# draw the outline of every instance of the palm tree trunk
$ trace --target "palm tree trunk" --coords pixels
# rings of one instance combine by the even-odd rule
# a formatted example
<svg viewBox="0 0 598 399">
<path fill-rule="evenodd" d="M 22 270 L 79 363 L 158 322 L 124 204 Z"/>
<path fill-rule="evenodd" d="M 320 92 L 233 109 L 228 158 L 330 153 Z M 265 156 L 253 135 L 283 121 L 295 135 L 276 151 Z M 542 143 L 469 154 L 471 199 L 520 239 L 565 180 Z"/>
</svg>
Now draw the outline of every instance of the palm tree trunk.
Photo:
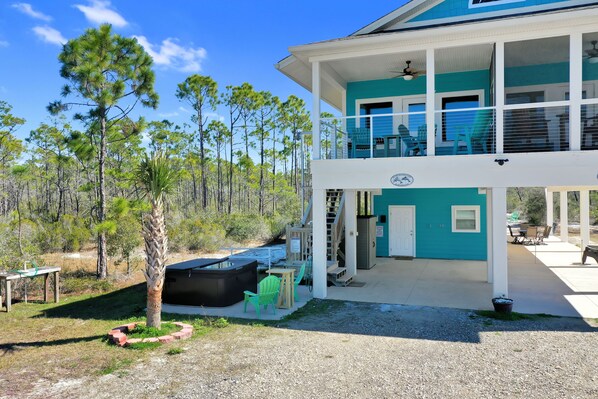
<svg viewBox="0 0 598 399">
<path fill-rule="evenodd" d="M 163 202 L 152 200 L 152 212 L 145 220 L 143 229 L 146 253 L 146 267 L 144 271 L 147 283 L 147 326 L 152 327 L 160 328 L 161 320 L 161 312 L 162 292 L 164 281 L 167 246 L 167 238 L 163 210 Z"/>
</svg>

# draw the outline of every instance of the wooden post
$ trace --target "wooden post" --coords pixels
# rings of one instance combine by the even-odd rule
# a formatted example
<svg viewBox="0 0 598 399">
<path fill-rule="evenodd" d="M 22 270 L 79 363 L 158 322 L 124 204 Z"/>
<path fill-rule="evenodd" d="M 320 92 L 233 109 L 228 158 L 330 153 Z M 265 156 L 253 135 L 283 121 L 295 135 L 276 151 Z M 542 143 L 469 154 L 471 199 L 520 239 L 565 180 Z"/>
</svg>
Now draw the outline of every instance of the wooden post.
<svg viewBox="0 0 598 399">
<path fill-rule="evenodd" d="M 7 279 L 6 281 L 5 279 L 6 302 L 6 306 L 7 312 L 10 312 L 11 308 L 11 299 L 12 301 L 11 294 L 11 281 Z"/>
<path fill-rule="evenodd" d="M 50 284 L 49 280 L 49 276 L 50 275 L 46 274 L 44 276 L 44 302 L 46 302 L 46 304 L 49 300 L 49 286 Z"/>
<path fill-rule="evenodd" d="M 55 272 L 54 275 L 54 299 L 55 303 L 58 303 L 59 301 L 59 272 Z"/>
</svg>

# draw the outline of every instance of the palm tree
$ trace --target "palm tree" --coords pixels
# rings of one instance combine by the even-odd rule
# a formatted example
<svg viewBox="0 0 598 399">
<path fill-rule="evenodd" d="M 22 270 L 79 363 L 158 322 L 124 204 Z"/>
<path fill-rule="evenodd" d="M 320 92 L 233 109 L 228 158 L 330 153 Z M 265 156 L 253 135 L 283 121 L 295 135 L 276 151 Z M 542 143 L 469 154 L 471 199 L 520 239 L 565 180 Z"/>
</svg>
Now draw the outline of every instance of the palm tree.
<svg viewBox="0 0 598 399">
<path fill-rule="evenodd" d="M 138 179 L 147 192 L 152 208 L 151 213 L 144 216 L 143 225 L 143 236 L 145 241 L 146 265 L 144 272 L 147 284 L 147 326 L 160 328 L 161 320 L 161 312 L 162 292 L 164 281 L 168 242 L 164 217 L 164 196 L 171 191 L 177 178 L 177 174 L 172 167 L 168 159 L 164 153 L 158 152 L 148 158 L 147 154 L 140 164 L 138 172 Z"/>
</svg>

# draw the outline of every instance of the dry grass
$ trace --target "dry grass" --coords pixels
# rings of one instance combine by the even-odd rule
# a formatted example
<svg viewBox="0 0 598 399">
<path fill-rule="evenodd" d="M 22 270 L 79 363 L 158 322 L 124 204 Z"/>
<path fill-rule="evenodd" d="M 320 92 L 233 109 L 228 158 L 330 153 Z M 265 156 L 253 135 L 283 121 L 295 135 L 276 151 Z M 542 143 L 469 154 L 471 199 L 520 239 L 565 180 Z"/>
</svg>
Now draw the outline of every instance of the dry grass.
<svg viewBox="0 0 598 399">
<path fill-rule="evenodd" d="M 149 351 L 126 350 L 107 343 L 105 337 L 109 330 L 126 322 L 144 320 L 145 294 L 144 278 L 141 269 L 144 265 L 142 257 L 138 256 L 130 276 L 126 274 L 126 263 L 116 264 L 111 260 L 109 264 L 109 277 L 105 282 L 95 279 L 96 253 L 92 248 L 75 254 L 56 253 L 43 255 L 43 265 L 61 266 L 61 299 L 59 304 L 41 302 L 43 293 L 42 278 L 26 279 L 29 303 L 20 302 L 20 287 L 16 287 L 14 295 L 16 300 L 10 313 L 0 312 L 0 396 L 17 397 L 25 396 L 41 384 L 51 384 L 66 379 L 75 379 L 90 375 L 117 373 L 126 374 L 127 366 L 147 356 Z M 196 336 L 202 336 L 213 328 L 202 321 L 181 316 L 163 315 L 164 320 L 190 321 L 196 325 Z M 228 255 L 224 253 L 208 254 L 174 253 L 169 256 L 169 264 L 198 257 L 219 257 Z M 167 345 L 154 350 L 165 353 L 171 348 Z"/>
</svg>

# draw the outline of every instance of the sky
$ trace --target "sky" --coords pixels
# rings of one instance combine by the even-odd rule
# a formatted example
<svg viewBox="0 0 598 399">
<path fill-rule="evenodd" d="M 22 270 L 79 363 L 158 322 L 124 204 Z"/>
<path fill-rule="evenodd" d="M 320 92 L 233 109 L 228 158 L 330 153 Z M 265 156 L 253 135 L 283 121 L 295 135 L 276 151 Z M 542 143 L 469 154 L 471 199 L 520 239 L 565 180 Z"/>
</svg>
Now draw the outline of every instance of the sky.
<svg viewBox="0 0 598 399">
<path fill-rule="evenodd" d="M 192 74 L 212 76 L 222 91 L 226 85 L 238 85 L 248 81 L 257 90 L 268 90 L 283 100 L 293 93 L 311 103 L 309 93 L 275 69 L 274 64 L 288 55 L 287 47 L 346 36 L 404 4 L 406 0 L 369 0 L 367 8 L 351 1 L 279 0 L 161 0 L 40 0 L 25 2 L 0 0 L 0 98 L 13 106 L 13 115 L 25 118 L 28 122 L 15 133 L 20 138 L 24 138 L 42 122 L 49 120 L 46 106 L 52 101 L 60 99 L 61 88 L 66 82 L 59 74 L 58 56 L 64 43 L 103 23 L 112 23 L 114 32 L 127 37 L 136 37 L 153 59 L 156 76 L 155 91 L 161 96 L 158 110 L 143 109 L 139 105 L 136 111 L 150 121 L 168 119 L 178 124 L 190 121 L 189 108 L 175 97 L 176 86 Z M 213 118 L 221 118 L 227 113 L 221 108 L 214 113 Z"/>
</svg>

